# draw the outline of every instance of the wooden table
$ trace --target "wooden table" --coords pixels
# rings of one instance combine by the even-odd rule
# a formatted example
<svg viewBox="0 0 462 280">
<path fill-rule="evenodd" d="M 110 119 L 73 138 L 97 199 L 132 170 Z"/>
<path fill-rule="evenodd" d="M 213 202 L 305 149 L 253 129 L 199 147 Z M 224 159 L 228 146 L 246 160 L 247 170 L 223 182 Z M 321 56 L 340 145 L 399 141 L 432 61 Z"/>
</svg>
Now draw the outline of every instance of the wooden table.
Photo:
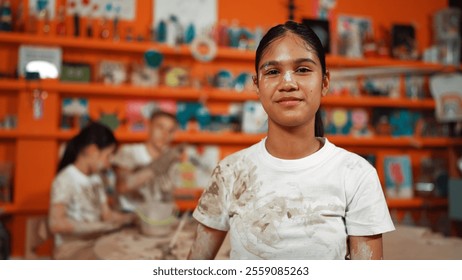
<svg viewBox="0 0 462 280">
<path fill-rule="evenodd" d="M 100 259 L 115 260 L 142 260 L 165 259 L 186 259 L 192 244 L 197 223 L 191 218 L 180 233 L 175 247 L 169 255 L 163 249 L 167 247 L 174 233 L 163 237 L 154 237 L 141 234 L 137 228 L 127 228 L 100 238 L 97 242 L 95 248 L 95 253 Z M 449 238 L 433 232 L 428 228 L 411 226 L 396 225 L 396 231 L 389 233 L 383 234 L 384 259 L 393 260 L 458 260 L 462 259 L 462 239 L 458 238 Z M 216 259 L 229 259 L 230 246 L 228 237 L 227 237 L 217 255 Z"/>
<path fill-rule="evenodd" d="M 189 218 L 179 235 L 176 243 L 171 253 L 167 249 L 176 229 L 172 227 L 172 233 L 165 236 L 159 237 L 143 235 L 137 227 L 127 228 L 121 230 L 99 238 L 95 245 L 94 251 L 99 259 L 112 260 L 137 260 L 186 259 L 194 239 L 197 223 L 193 218 Z M 229 246 L 229 242 L 224 242 L 224 246 L 220 250 L 216 259 L 229 259 Z"/>
<path fill-rule="evenodd" d="M 397 230 L 383 235 L 384 259 L 393 260 L 462 260 L 462 238 L 446 237 L 438 233 L 433 233 L 430 228 L 411 226 L 399 225 L 395 225 Z"/>
</svg>

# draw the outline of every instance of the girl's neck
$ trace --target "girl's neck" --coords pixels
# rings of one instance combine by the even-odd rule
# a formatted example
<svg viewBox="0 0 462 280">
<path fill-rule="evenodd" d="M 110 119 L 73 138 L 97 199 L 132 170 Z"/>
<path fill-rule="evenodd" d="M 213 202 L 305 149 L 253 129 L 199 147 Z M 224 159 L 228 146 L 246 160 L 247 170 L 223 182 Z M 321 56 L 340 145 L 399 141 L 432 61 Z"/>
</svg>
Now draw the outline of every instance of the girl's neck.
<svg viewBox="0 0 462 280">
<path fill-rule="evenodd" d="M 76 168 L 84 174 L 88 176 L 91 175 L 90 168 L 88 164 L 83 160 L 79 158 L 73 163 Z"/>
<path fill-rule="evenodd" d="M 268 130 L 268 136 L 266 140 L 266 150 L 273 156 L 282 159 L 299 159 L 310 155 L 319 150 L 322 146 L 321 141 L 315 137 L 313 129 L 301 128 L 291 128 L 271 127 L 273 128 Z"/>
</svg>

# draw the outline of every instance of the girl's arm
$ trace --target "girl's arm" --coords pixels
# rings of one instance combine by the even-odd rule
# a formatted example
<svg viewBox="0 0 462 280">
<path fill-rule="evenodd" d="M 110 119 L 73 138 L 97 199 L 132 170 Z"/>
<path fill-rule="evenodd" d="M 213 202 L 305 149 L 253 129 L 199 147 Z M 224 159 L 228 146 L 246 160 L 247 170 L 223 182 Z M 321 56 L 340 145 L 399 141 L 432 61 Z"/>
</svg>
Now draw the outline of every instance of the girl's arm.
<svg viewBox="0 0 462 280">
<path fill-rule="evenodd" d="M 383 259 L 382 233 L 377 235 L 369 236 L 349 236 L 349 248 L 350 256 L 352 260 L 378 260 Z"/>
<path fill-rule="evenodd" d="M 102 217 L 103 221 L 110 222 L 121 226 L 126 225 L 127 225 L 133 222 L 136 217 L 135 214 L 131 213 L 124 213 L 117 211 L 112 210 L 107 203 L 103 203 L 105 204 L 102 204 Z"/>
<path fill-rule="evenodd" d="M 196 235 L 195 239 L 188 256 L 188 259 L 193 260 L 209 260 L 214 259 L 220 248 L 226 236 L 227 232 L 214 229 L 203 225 L 199 223 L 197 228 Z"/>
<path fill-rule="evenodd" d="M 106 232 L 111 231 L 119 227 L 117 224 L 106 222 L 81 222 L 72 220 L 67 217 L 66 212 L 66 204 L 62 203 L 57 203 L 50 206 L 49 217 L 49 226 L 50 232 L 54 234 L 58 233 L 65 234 L 72 234 L 82 236 L 97 234 Z"/>
</svg>

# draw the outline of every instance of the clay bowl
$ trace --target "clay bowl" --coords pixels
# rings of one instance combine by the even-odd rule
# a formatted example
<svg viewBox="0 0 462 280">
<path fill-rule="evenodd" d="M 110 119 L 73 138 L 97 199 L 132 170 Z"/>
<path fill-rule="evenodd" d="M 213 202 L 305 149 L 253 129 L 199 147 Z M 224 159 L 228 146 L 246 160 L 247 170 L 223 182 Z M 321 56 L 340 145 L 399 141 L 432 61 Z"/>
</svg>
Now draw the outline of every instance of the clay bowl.
<svg viewBox="0 0 462 280">
<path fill-rule="evenodd" d="M 151 202 L 138 207 L 136 212 L 138 216 L 140 226 L 140 230 L 142 234 L 150 236 L 156 236 L 161 237 L 166 236 L 174 232 L 175 228 L 178 223 L 176 205 L 173 203 Z"/>
</svg>

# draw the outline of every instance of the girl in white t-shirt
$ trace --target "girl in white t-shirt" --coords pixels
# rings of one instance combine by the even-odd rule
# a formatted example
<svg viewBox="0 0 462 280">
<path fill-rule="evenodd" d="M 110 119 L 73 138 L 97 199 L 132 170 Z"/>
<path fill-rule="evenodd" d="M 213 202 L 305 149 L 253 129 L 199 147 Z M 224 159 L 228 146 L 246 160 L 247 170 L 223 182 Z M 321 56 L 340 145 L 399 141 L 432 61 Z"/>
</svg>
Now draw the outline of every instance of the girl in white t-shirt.
<svg viewBox="0 0 462 280">
<path fill-rule="evenodd" d="M 58 167 L 58 173 L 52 182 L 49 216 L 49 227 L 54 236 L 54 251 L 53 255 L 55 259 L 95 259 L 93 248 L 96 239 L 101 235 L 121 227 L 132 222 L 133 215 L 119 213 L 111 210 L 108 204 L 103 181 L 99 174 L 104 170 L 110 167 L 111 158 L 115 151 L 117 142 L 111 130 L 107 127 L 98 123 L 91 123 L 68 142 L 64 153 Z"/>
<path fill-rule="evenodd" d="M 330 75 L 326 68 L 324 49 L 315 33 L 304 25 L 289 21 L 271 28 L 259 43 L 256 54 L 254 81 L 260 101 L 268 116 L 268 130 L 266 138 L 251 147 L 231 155 L 222 160 L 214 170 L 209 186 L 203 194 L 193 215 L 199 222 L 195 240 L 190 251 L 189 259 L 213 259 L 228 232 L 231 246 L 230 259 L 382 259 L 382 234 L 394 229 L 376 171 L 364 158 L 335 146 L 323 137 L 323 129 L 319 109 L 322 97 L 328 93 Z"/>
</svg>

